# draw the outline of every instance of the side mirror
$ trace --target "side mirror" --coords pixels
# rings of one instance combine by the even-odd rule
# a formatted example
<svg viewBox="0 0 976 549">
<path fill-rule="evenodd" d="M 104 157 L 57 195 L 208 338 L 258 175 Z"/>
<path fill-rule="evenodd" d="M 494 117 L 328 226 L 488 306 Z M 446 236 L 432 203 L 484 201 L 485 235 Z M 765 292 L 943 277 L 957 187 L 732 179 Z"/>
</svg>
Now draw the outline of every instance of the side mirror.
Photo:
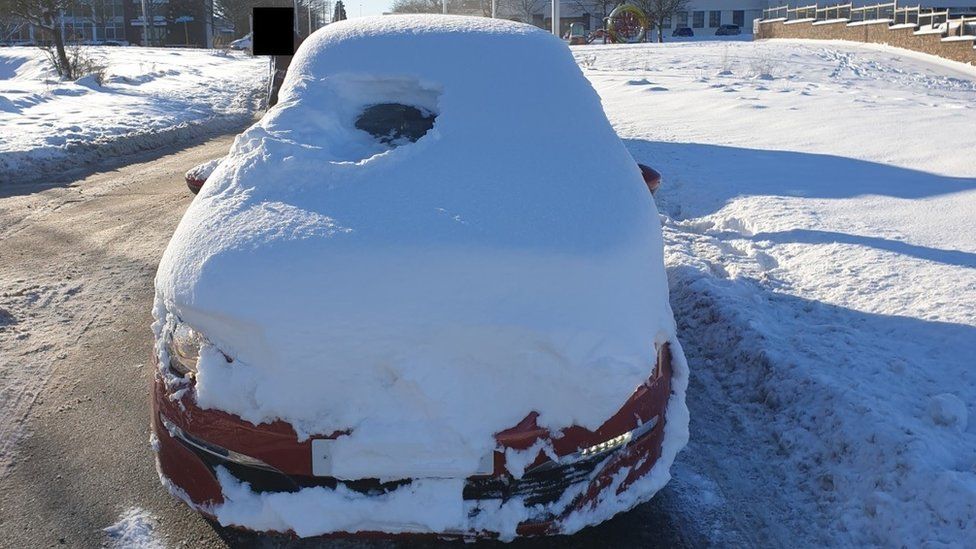
<svg viewBox="0 0 976 549">
<path fill-rule="evenodd" d="M 637 163 L 645 183 L 652 194 L 656 193 L 661 183 L 661 174 L 652 168 L 643 164 Z"/>
</svg>

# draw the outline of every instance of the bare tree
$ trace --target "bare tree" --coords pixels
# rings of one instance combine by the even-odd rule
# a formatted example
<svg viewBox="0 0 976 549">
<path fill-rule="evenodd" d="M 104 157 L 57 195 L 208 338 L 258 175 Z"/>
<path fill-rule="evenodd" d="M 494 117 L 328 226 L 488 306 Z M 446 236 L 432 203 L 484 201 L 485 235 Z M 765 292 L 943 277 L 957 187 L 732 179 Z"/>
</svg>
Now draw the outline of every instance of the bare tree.
<svg viewBox="0 0 976 549">
<path fill-rule="evenodd" d="M 0 10 L 0 41 L 5 41 L 11 39 L 9 38 L 19 31 L 22 24 L 14 15 L 8 12 Z"/>
<path fill-rule="evenodd" d="M 74 76 L 74 68 L 67 54 L 61 24 L 63 11 L 68 11 L 76 5 L 76 0 L 0 0 L 0 13 L 8 13 L 19 17 L 25 21 L 50 33 L 55 50 L 51 54 L 54 66 L 60 76 L 71 80 Z"/>
<path fill-rule="evenodd" d="M 603 28 L 610 13 L 619 5 L 624 2 L 621 0 L 575 0 L 574 3 L 582 12 L 590 14 L 599 18 L 601 22 L 601 28 Z"/>
<path fill-rule="evenodd" d="M 544 8 L 549 4 L 549 0 L 498 0 L 516 19 L 524 23 L 533 24 L 533 15 L 543 13 Z"/>
<path fill-rule="evenodd" d="M 391 10 L 394 13 L 442 13 L 443 8 L 442 0 L 395 0 Z M 448 13 L 453 14 L 480 15 L 487 17 L 491 15 L 491 0 L 447 0 L 448 6 Z"/>
<path fill-rule="evenodd" d="M 249 30 L 249 20 L 253 7 L 293 7 L 293 0 L 214 0 L 214 9 L 215 17 L 229 22 L 232 24 L 237 35 L 243 34 L 245 30 Z"/>
<path fill-rule="evenodd" d="M 219 18 L 232 24 L 237 35 L 242 34 L 242 29 L 247 29 L 250 14 L 252 7 L 257 3 L 253 0 L 214 0 L 214 7 L 215 17 Z"/>
<path fill-rule="evenodd" d="M 687 6 L 689 0 L 628 0 L 634 5 L 643 11 L 648 21 L 648 25 L 657 28 L 657 34 L 658 42 L 663 42 L 663 22 L 668 19 L 675 17 L 678 12 L 686 10 Z"/>
<path fill-rule="evenodd" d="M 441 13 L 442 9 L 442 5 L 441 0 L 394 0 L 391 10 L 394 13 L 406 14 L 417 13 Z M 450 1 L 449 3 L 449 11 L 450 9 Z"/>
<path fill-rule="evenodd" d="M 92 23 L 95 28 L 92 38 L 94 40 L 99 39 L 99 32 L 104 33 L 106 29 L 113 20 L 115 14 L 113 6 L 116 2 L 113 0 L 79 0 L 78 5 L 85 18 Z M 104 34 L 100 38 L 104 40 Z M 121 6 L 119 10 L 121 13 Z"/>
</svg>

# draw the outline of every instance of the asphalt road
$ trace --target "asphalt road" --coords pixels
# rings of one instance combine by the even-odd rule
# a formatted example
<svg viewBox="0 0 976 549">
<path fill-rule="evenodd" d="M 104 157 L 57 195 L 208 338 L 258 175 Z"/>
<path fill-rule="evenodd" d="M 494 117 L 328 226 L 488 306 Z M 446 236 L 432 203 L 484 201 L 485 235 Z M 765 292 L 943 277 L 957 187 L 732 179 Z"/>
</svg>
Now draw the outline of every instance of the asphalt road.
<svg viewBox="0 0 976 549">
<path fill-rule="evenodd" d="M 203 161 L 224 155 L 233 139 L 230 135 L 171 149 L 137 155 L 94 168 L 60 175 L 60 180 L 32 181 L 0 189 L 0 381 L 4 444 L 0 448 L 0 547 L 100 547 L 108 541 L 102 529 L 116 522 L 125 510 L 135 507 L 147 510 L 158 519 L 156 531 L 168 547 L 461 546 L 458 542 L 423 540 L 296 539 L 239 532 L 208 522 L 169 495 L 159 484 L 148 442 L 148 390 L 152 342 L 150 330 L 154 274 L 160 256 L 182 214 L 193 198 L 182 182 L 183 171 Z M 570 537 L 518 541 L 510 547 L 666 547 L 702 545 L 702 540 L 680 517 L 679 497 L 667 487 L 652 501 L 605 524 Z"/>
</svg>

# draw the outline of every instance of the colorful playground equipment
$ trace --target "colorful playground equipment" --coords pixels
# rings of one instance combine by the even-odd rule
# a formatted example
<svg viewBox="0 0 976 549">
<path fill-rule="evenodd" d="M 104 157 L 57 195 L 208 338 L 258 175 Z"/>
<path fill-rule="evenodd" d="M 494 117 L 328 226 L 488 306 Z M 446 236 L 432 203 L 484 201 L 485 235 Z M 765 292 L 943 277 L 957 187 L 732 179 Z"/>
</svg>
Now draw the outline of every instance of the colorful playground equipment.
<svg viewBox="0 0 976 549">
<path fill-rule="evenodd" d="M 612 43 L 636 43 L 642 41 L 648 29 L 647 17 L 642 10 L 632 4 L 621 4 L 610 13 L 607 19 L 606 33 Z"/>
</svg>

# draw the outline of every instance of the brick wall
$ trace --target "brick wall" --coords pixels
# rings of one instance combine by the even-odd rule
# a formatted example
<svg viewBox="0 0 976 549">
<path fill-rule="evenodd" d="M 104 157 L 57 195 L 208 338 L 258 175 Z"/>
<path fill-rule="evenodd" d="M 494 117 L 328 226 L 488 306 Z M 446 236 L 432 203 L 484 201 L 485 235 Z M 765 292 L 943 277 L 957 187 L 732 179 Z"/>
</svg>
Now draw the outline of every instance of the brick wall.
<svg viewBox="0 0 976 549">
<path fill-rule="evenodd" d="M 850 25 L 845 22 L 816 23 L 809 21 L 788 22 L 780 21 L 759 22 L 759 32 L 755 35 L 755 39 L 773 38 L 829 39 L 884 44 L 934 55 L 970 64 L 976 65 L 976 51 L 973 40 L 943 41 L 940 33 L 916 35 L 914 27 L 890 29 L 887 22 Z"/>
</svg>

